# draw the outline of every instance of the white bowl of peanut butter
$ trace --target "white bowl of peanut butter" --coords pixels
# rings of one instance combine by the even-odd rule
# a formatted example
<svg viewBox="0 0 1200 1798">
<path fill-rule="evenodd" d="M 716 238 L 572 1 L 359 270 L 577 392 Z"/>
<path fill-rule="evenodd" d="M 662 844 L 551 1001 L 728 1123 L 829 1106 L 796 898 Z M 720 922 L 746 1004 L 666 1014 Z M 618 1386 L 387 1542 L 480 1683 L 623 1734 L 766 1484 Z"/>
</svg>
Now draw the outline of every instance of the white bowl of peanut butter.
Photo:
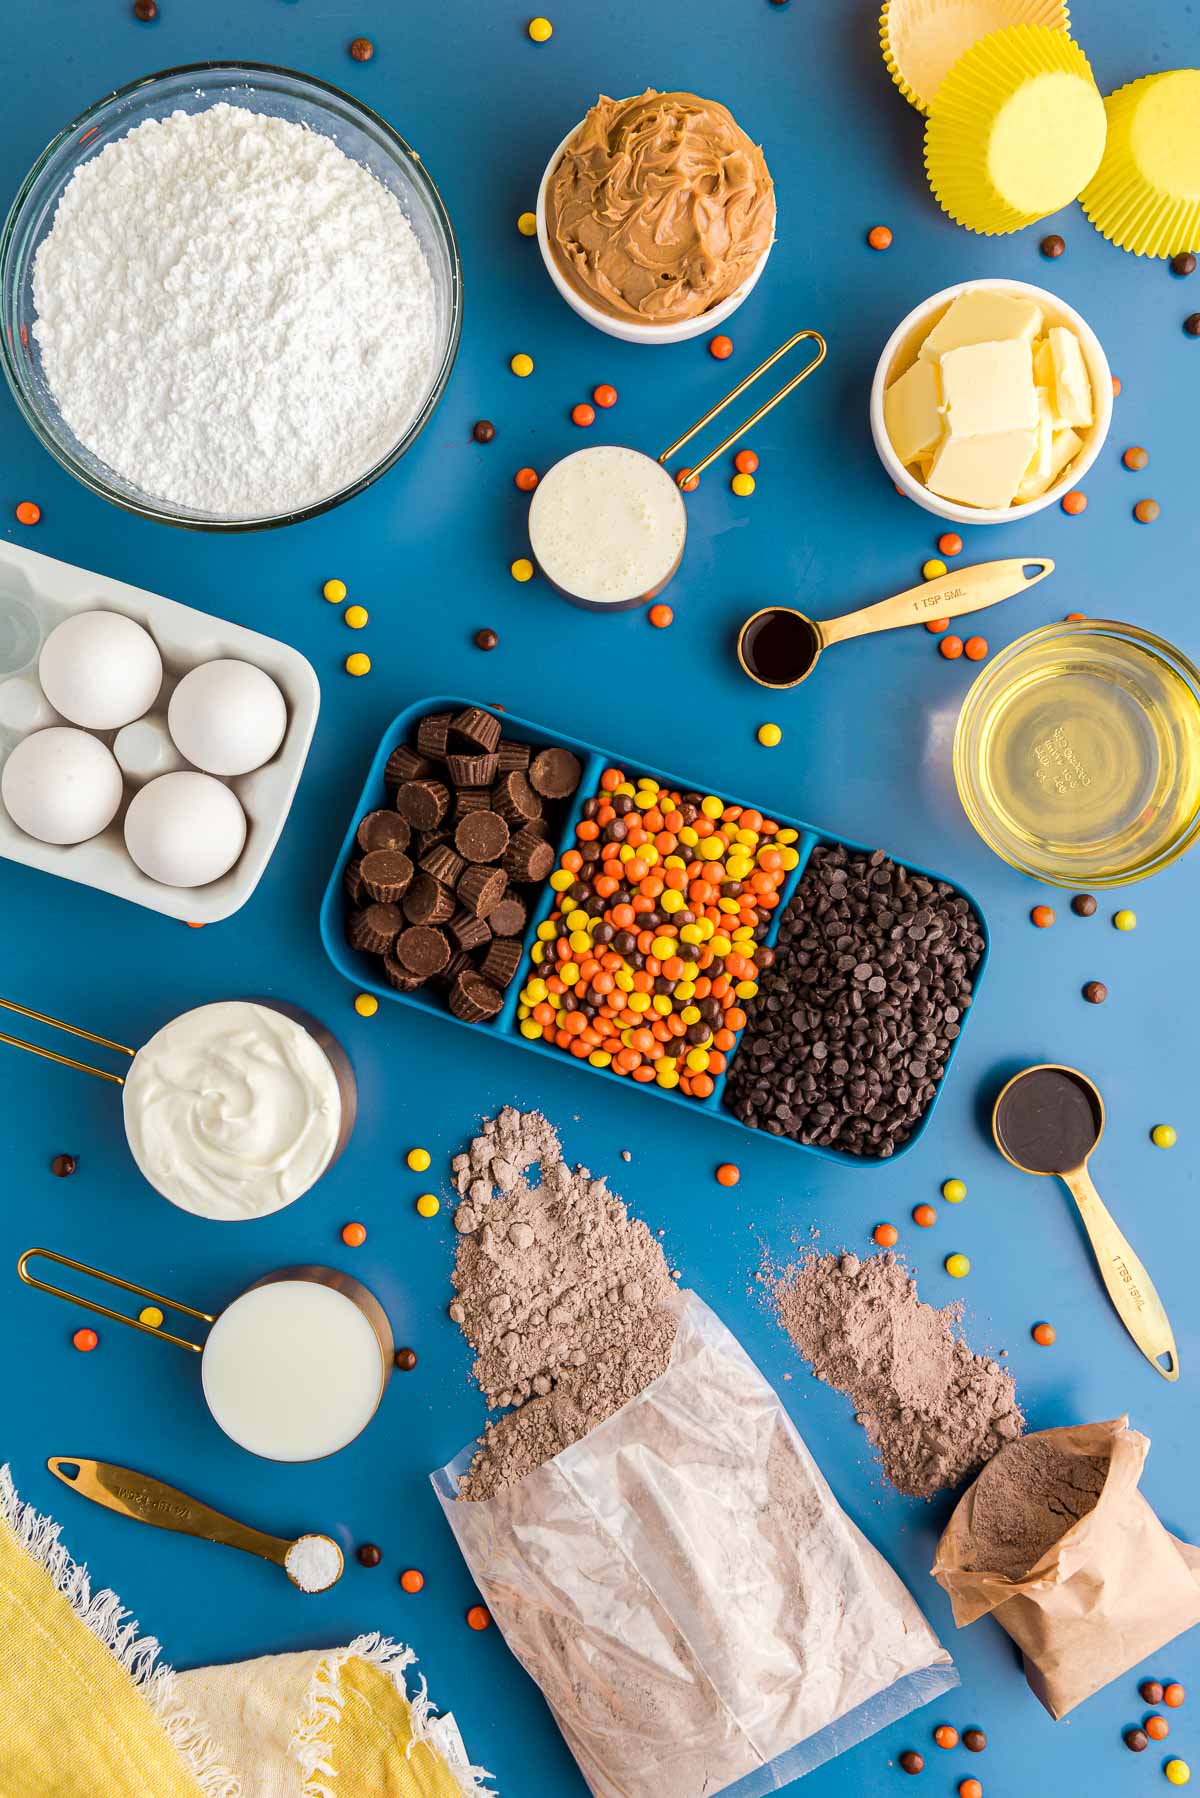
<svg viewBox="0 0 1200 1798">
<path fill-rule="evenodd" d="M 731 316 L 759 280 L 774 241 L 775 195 L 763 154 L 721 104 L 684 92 L 648 91 L 617 102 L 603 95 L 553 152 L 540 184 L 536 211 L 538 244 L 551 280 L 575 313 L 604 333 L 630 343 L 670 344 L 707 334 Z"/>
</svg>

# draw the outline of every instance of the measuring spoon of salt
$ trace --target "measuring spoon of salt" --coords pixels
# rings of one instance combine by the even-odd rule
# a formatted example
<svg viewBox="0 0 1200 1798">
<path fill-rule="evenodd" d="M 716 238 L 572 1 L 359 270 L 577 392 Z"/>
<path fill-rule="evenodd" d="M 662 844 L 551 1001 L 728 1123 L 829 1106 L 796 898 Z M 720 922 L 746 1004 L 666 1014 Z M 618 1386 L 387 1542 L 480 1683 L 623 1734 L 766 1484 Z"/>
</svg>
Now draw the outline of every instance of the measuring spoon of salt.
<svg viewBox="0 0 1200 1798">
<path fill-rule="evenodd" d="M 337 1582 L 345 1568 L 341 1547 L 324 1533 L 306 1533 L 295 1539 L 277 1538 L 229 1518 L 188 1495 L 148 1475 L 111 1464 L 78 1457 L 53 1456 L 47 1460 L 48 1471 L 77 1492 L 104 1507 L 133 1520 L 237 1548 L 281 1566 L 296 1588 L 309 1594 L 326 1590 Z"/>
</svg>

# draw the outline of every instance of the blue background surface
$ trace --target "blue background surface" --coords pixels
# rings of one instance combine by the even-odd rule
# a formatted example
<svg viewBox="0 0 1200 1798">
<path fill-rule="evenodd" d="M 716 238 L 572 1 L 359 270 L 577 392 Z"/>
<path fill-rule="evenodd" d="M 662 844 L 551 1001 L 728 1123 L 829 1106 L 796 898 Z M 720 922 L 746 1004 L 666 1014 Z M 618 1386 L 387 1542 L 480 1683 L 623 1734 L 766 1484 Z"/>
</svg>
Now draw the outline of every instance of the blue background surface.
<svg viewBox="0 0 1200 1798">
<path fill-rule="evenodd" d="M 136 25 L 122 0 L 46 0 L 8 36 L 0 186 L 10 194 L 48 137 L 98 95 L 149 70 L 213 56 L 280 62 L 342 84 L 387 115 L 429 161 L 462 238 L 467 310 L 460 362 L 439 412 L 408 459 L 350 507 L 286 532 L 221 540 L 143 524 L 77 489 L 0 400 L 0 513 L 19 541 L 289 639 L 311 657 L 324 686 L 323 714 L 291 819 L 260 889 L 237 918 L 201 932 L 4 862 L 0 991 L 137 1044 L 180 1009 L 264 989 L 313 1009 L 344 1037 L 360 1079 L 360 1122 L 347 1154 L 309 1197 L 273 1219 L 214 1227 L 160 1203 L 131 1166 L 112 1089 L 9 1052 L 1 1063 L 3 1452 L 24 1495 L 62 1518 L 68 1540 L 184 1666 L 338 1641 L 372 1628 L 412 1642 L 432 1689 L 509 1798 L 569 1798 L 585 1789 L 540 1700 L 495 1631 L 475 1636 L 462 1621 L 474 1594 L 425 1478 L 481 1426 L 465 1345 L 447 1316 L 450 1220 L 419 1221 L 403 1151 L 423 1142 L 440 1174 L 479 1118 L 507 1101 L 544 1107 L 574 1156 L 606 1172 L 762 1365 L 849 1512 L 906 1578 L 958 1659 L 964 1688 L 810 1777 L 808 1798 L 863 1798 L 895 1788 L 897 1752 L 921 1746 L 933 1798 L 972 1773 L 997 1795 L 1135 1794 L 1156 1788 L 1165 1754 L 1127 1755 L 1119 1733 L 1142 1713 L 1132 1673 L 1056 1727 L 1028 1693 L 1008 1639 L 988 1620 L 958 1634 L 926 1568 L 950 1504 L 907 1501 L 884 1487 L 844 1399 L 812 1381 L 754 1295 L 761 1250 L 784 1256 L 795 1238 L 862 1247 L 879 1218 L 897 1220 L 927 1300 L 966 1299 L 972 1344 L 1006 1349 L 1033 1427 L 1129 1413 L 1154 1441 L 1142 1488 L 1173 1531 L 1200 1538 L 1196 1412 L 1196 920 L 1200 857 L 1102 905 L 1090 922 L 989 855 L 964 822 L 949 779 L 949 737 L 972 667 L 944 662 L 921 629 L 833 652 L 801 691 L 764 697 L 738 674 L 729 640 L 742 615 L 775 598 L 826 616 L 910 585 L 934 546 L 938 522 L 896 496 L 871 450 L 865 400 L 878 349 L 908 307 L 952 279 L 1001 274 L 1051 286 L 1091 318 L 1125 387 L 1082 515 L 969 533 L 964 561 L 1024 553 L 1057 557 L 1055 578 L 981 622 L 994 647 L 1073 609 L 1134 620 L 1197 652 L 1195 452 L 1200 346 L 1179 329 L 1200 288 L 1106 246 L 1074 208 L 1055 220 L 1069 247 L 1053 265 L 1038 256 L 1039 230 L 983 241 L 949 225 L 922 185 L 920 120 L 891 88 L 877 54 L 872 0 L 555 3 L 553 42 L 532 46 L 517 6 L 456 0 L 419 8 L 317 0 L 165 0 L 155 26 Z M 992 926 L 993 966 L 932 1130 L 895 1169 L 843 1170 L 717 1126 L 396 1006 L 364 1022 L 318 945 L 318 900 L 369 759 L 390 717 L 423 694 L 459 689 L 947 871 L 978 894 Z M 764 281 L 732 323 L 736 359 L 717 366 L 702 342 L 659 351 L 623 346 L 592 332 L 562 304 L 514 219 L 531 204 L 548 153 L 601 89 L 619 96 L 653 83 L 719 96 L 765 148 L 779 191 L 779 241 Z M 110 1325 L 90 1358 L 69 1346 L 78 1315 L 16 1284 L 15 1255 L 41 1241 L 203 1306 L 218 1307 L 271 1266 L 322 1258 L 351 1268 L 379 1294 L 420 1366 L 394 1380 L 371 1430 L 333 1461 L 295 1469 L 251 1459 L 208 1420 L 193 1359 Z M 621 390 L 611 433 L 654 452 L 799 325 L 828 334 L 828 365 L 755 433 L 760 487 L 748 504 L 711 475 L 695 497 L 672 630 L 653 632 L 640 614 L 595 618 L 506 573 L 524 538 L 512 472 L 581 445 L 567 411 L 603 379 Z M 986 1135 L 986 1108 L 1004 1073 L 1045 1057 L 1084 1066 L 1104 1089 L 1110 1124 L 1093 1173 L 1156 1279 L 1179 1338 L 1185 1377 L 1173 1388 L 1153 1376 L 1111 1312 L 1064 1194 L 1006 1167 Z M 44 1471 L 48 1454 L 91 1454 L 148 1469 L 273 1532 L 318 1527 L 382 1545 L 385 1562 L 307 1600 L 266 1564 L 131 1525 L 74 1499 Z M 1075 24 L 1105 91 L 1144 72 L 1197 60 L 1197 9 L 1178 0 L 1080 0 Z M 952 1174 L 968 1182 L 969 1199 L 923 1234 L 907 1214 Z M 929 1734 L 942 1717 L 988 1730 L 986 1756 L 940 1755 Z M 1190 1636 L 1146 1668 L 1200 1686 L 1200 1637 Z M 353 639 L 319 584 L 336 573 L 372 615 Z M 1169 1747 L 1200 1765 L 1192 1707 L 1175 1718 Z M 348 648 L 370 651 L 375 671 L 354 683 L 340 671 Z M 1152 492 L 1164 510 L 1152 530 L 1132 522 L 1132 502 Z M 31 496 L 44 510 L 36 533 L 12 524 L 13 504 Z M 897 236 L 886 257 L 865 248 L 866 228 L 885 220 Z M 1137 905 L 1139 930 L 1119 936 L 1107 921 L 1118 902 Z M 347 41 L 365 31 L 379 46 L 367 67 L 348 59 Z M 53 1180 L 47 1162 L 62 1149 L 80 1157 L 75 1179 Z M 783 725 L 783 746 L 763 751 L 753 733 L 765 717 Z M 1029 1326 L 1046 1316 L 1058 1326 L 1054 1350 L 1034 1347 Z M 940 1267 L 952 1248 L 974 1263 L 964 1286 Z M 1181 1130 L 1169 1156 L 1147 1140 L 1161 1119 Z M 1028 907 L 1055 901 L 1057 928 L 1033 931 Z M 711 1174 L 732 1152 L 743 1175 L 730 1193 Z M 1144 476 L 1120 467 L 1128 443 L 1150 447 Z M 536 357 L 535 376 L 517 382 L 506 363 L 520 349 Z M 371 1231 L 355 1254 L 337 1236 L 348 1217 Z M 395 1584 L 405 1565 L 427 1575 L 417 1599 Z M 1102 1009 L 1079 998 L 1092 977 L 1110 985 Z M 484 624 L 502 637 L 490 657 L 470 645 Z M 478 416 L 498 426 L 490 447 L 469 440 Z"/>
</svg>

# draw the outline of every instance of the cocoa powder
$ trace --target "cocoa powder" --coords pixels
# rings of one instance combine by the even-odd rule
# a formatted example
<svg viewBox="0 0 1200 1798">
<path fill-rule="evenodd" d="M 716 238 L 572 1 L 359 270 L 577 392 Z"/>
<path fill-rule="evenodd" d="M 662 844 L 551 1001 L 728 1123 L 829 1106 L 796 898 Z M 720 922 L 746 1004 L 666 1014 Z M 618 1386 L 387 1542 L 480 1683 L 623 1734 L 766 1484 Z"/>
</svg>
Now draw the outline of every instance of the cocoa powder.
<svg viewBox="0 0 1200 1798">
<path fill-rule="evenodd" d="M 997 1573 L 1013 1579 L 1022 1579 L 1036 1563 L 1074 1524 L 1094 1509 L 1107 1478 L 1109 1462 L 1106 1456 L 1064 1454 L 1050 1436 L 1040 1435 L 1012 1443 L 986 1465 L 971 1495 L 970 1519 L 960 1564 L 967 1570 Z"/>
<path fill-rule="evenodd" d="M 778 1320 L 818 1378 L 849 1396 L 889 1482 L 904 1494 L 926 1499 L 973 1476 L 1006 1443 L 1018 1437 L 1024 1424 L 1012 1377 L 993 1360 L 974 1353 L 960 1335 L 961 1303 L 939 1309 L 920 1301 L 915 1282 L 897 1255 L 807 1254 L 786 1268 L 765 1267 L 760 1271 Z"/>
</svg>

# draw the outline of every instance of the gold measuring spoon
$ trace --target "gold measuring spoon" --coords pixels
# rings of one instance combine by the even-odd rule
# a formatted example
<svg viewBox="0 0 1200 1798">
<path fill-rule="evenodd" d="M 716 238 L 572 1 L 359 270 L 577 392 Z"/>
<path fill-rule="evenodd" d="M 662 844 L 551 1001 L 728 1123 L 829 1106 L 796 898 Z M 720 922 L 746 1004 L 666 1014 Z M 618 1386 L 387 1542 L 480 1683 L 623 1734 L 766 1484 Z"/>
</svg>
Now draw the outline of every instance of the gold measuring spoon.
<svg viewBox="0 0 1200 1798">
<path fill-rule="evenodd" d="M 294 1540 L 274 1537 L 228 1517 L 188 1495 L 151 1476 L 108 1463 L 77 1457 L 51 1456 L 46 1463 L 50 1472 L 78 1493 L 113 1512 L 156 1527 L 229 1546 L 260 1557 L 281 1567 L 297 1589 L 310 1593 L 329 1589 L 344 1572 L 344 1558 L 337 1542 L 320 1532 L 307 1533 Z M 293 1551 L 311 1543 L 335 1571 L 320 1584 L 302 1583 L 293 1570 L 300 1563 Z"/>
<path fill-rule="evenodd" d="M 1057 1175 L 1072 1194 L 1089 1237 L 1104 1284 L 1121 1321 L 1140 1350 L 1163 1377 L 1171 1381 L 1179 1379 L 1179 1360 L 1172 1329 L 1153 1283 L 1096 1191 L 1086 1165 L 1104 1132 L 1105 1112 L 1102 1097 L 1094 1083 L 1078 1070 L 1058 1064 L 1040 1064 L 1021 1071 L 1003 1087 L 993 1109 L 992 1126 L 997 1148 L 1014 1167 L 1034 1175 Z"/>
<path fill-rule="evenodd" d="M 891 597 L 828 621 L 814 621 L 794 608 L 774 606 L 761 609 L 742 623 L 737 642 L 737 657 L 744 672 L 760 685 L 775 689 L 791 688 L 803 682 L 813 671 L 823 650 L 832 644 L 937 618 L 949 619 L 981 610 L 1023 593 L 1053 572 L 1055 565 L 1051 559 L 1026 556 L 960 568 Z"/>
</svg>

